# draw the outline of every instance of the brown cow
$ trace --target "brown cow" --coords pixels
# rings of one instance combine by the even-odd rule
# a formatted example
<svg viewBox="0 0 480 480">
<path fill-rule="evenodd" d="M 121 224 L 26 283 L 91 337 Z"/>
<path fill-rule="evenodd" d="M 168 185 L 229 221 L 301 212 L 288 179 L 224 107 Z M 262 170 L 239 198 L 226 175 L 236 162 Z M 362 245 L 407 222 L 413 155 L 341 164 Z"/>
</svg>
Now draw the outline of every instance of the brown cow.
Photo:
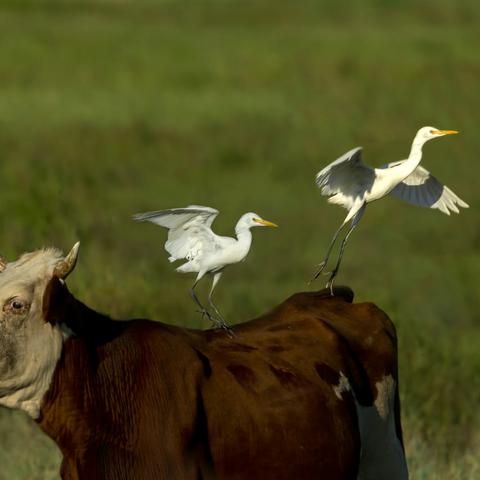
<svg viewBox="0 0 480 480">
<path fill-rule="evenodd" d="M 49 249 L 23 255 L 19 260 L 7 264 L 0 276 L 0 298 L 3 308 L 0 324 L 0 405 L 25 410 L 58 445 L 64 456 L 61 473 L 64 479 L 158 480 L 239 479 L 403 480 L 408 478 L 400 428 L 395 328 L 386 315 L 371 303 L 352 304 L 353 293 L 347 288 L 336 288 L 334 298 L 326 291 L 296 294 L 265 315 L 233 328 L 236 337 L 230 338 L 225 332 L 189 330 L 146 320 L 116 321 L 89 308 L 74 298 L 63 281 L 76 263 L 78 244 L 65 259 L 55 250 Z"/>
</svg>

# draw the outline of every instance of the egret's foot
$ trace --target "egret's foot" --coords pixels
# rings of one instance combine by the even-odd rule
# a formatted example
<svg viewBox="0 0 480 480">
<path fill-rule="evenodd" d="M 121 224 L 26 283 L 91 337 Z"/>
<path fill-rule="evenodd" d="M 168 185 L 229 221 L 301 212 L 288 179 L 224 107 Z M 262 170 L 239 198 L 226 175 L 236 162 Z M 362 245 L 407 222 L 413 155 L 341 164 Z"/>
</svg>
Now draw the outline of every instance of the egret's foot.
<svg viewBox="0 0 480 480">
<path fill-rule="evenodd" d="M 334 296 L 333 287 L 335 278 L 336 278 L 338 271 L 338 269 L 336 268 L 330 273 L 330 277 L 326 285 L 326 289 L 327 287 L 330 291 L 331 296 Z"/>
<path fill-rule="evenodd" d="M 225 331 L 229 337 L 234 338 L 235 336 L 234 332 L 231 329 L 225 320 L 220 316 L 215 316 L 217 317 L 212 317 L 212 322 L 215 328 L 217 329 L 221 329 Z"/>
<path fill-rule="evenodd" d="M 224 327 L 222 327 L 227 335 L 228 335 L 228 337 L 232 339 L 236 337 L 236 336 L 233 330 L 227 325 Z"/>
<path fill-rule="evenodd" d="M 197 310 L 196 311 L 202 315 L 202 320 L 206 318 L 211 322 L 214 323 L 215 321 L 213 317 L 210 313 L 209 311 L 204 308 L 203 309 Z"/>
<path fill-rule="evenodd" d="M 209 302 L 211 307 L 215 313 L 215 316 L 213 321 L 216 329 L 223 329 L 228 335 L 228 336 L 232 338 L 236 336 L 235 335 L 234 333 L 228 325 L 223 316 L 216 305 L 215 304 L 210 295 L 209 300 Z"/>
<path fill-rule="evenodd" d="M 327 264 L 327 260 L 325 260 L 320 263 L 321 264 L 316 265 L 317 269 L 312 279 L 308 282 L 308 286 L 310 286 L 323 272 Z"/>
</svg>

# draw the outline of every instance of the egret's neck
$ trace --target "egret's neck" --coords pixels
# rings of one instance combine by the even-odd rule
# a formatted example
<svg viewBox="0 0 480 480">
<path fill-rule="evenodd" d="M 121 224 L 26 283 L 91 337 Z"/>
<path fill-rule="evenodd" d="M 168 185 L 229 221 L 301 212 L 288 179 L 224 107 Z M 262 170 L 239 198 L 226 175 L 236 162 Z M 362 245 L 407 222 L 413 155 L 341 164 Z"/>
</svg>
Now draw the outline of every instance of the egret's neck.
<svg viewBox="0 0 480 480">
<path fill-rule="evenodd" d="M 245 250 L 245 255 L 249 250 L 251 245 L 252 239 L 252 234 L 249 226 L 245 225 L 243 222 L 239 221 L 235 227 L 235 231 L 237 239 L 238 244 L 242 251 Z"/>
<path fill-rule="evenodd" d="M 237 239 L 235 250 L 236 254 L 237 261 L 244 260 L 248 253 L 250 249 L 252 241 L 252 234 L 249 227 L 240 221 L 239 221 L 235 227 L 235 231 Z"/>
<path fill-rule="evenodd" d="M 417 168 L 421 161 L 422 157 L 422 149 L 425 142 L 426 141 L 415 138 L 412 144 L 411 150 L 407 160 L 403 162 L 399 168 L 398 172 L 402 171 L 401 172 L 402 180 L 407 177 Z"/>
<path fill-rule="evenodd" d="M 252 234 L 249 226 L 247 226 L 242 222 L 238 222 L 235 228 L 235 232 L 238 240 L 241 241 L 247 241 L 251 242 L 252 236 Z"/>
<path fill-rule="evenodd" d="M 409 163 L 412 168 L 412 171 L 419 165 L 422 158 L 422 149 L 426 141 L 415 138 L 413 142 L 407 162 Z"/>
</svg>

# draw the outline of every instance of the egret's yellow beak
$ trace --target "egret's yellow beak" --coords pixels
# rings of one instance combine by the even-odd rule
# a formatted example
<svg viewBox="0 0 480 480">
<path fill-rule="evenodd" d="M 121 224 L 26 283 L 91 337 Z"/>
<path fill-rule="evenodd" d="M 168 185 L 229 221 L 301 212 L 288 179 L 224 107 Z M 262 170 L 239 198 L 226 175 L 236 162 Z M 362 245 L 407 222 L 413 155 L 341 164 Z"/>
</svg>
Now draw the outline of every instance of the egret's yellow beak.
<svg viewBox="0 0 480 480">
<path fill-rule="evenodd" d="M 457 134 L 460 132 L 453 130 L 434 130 L 433 133 L 439 135 L 446 135 Z"/>
<path fill-rule="evenodd" d="M 257 219 L 256 217 L 255 222 L 257 223 L 264 226 L 273 227 L 278 227 L 278 225 L 272 222 L 262 219 Z"/>
</svg>

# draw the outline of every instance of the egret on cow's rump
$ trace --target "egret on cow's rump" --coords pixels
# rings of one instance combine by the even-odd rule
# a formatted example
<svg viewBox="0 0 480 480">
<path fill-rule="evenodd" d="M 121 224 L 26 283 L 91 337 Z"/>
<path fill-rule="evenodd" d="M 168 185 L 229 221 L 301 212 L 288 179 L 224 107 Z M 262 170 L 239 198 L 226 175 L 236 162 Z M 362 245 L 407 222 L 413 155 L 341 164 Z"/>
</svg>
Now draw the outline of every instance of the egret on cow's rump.
<svg viewBox="0 0 480 480">
<path fill-rule="evenodd" d="M 330 275 L 327 285 L 330 290 L 337 274 L 348 238 L 359 222 L 364 213 L 367 204 L 390 194 L 416 206 L 437 209 L 449 216 L 451 211 L 459 213 L 458 207 L 469 208 L 468 204 L 462 200 L 451 190 L 434 177 L 429 171 L 419 165 L 422 158 L 422 147 L 427 141 L 443 136 L 459 133 L 453 130 L 441 130 L 427 126 L 419 129 L 413 141 L 408 159 L 387 164 L 379 168 L 373 168 L 363 163 L 362 158 L 362 147 L 357 147 L 351 150 L 327 166 L 316 175 L 316 183 L 321 190 L 321 194 L 328 197 L 328 203 L 337 204 L 347 209 L 348 213 L 344 221 L 334 235 L 324 259 L 319 265 L 312 281 L 316 279 L 325 269 L 334 245 L 341 231 L 347 223 L 351 221 L 350 227 L 342 242 L 337 262 Z"/>
<path fill-rule="evenodd" d="M 250 229 L 254 227 L 278 227 L 273 223 L 263 219 L 256 213 L 246 213 L 238 221 L 235 228 L 236 238 L 220 236 L 212 231 L 211 226 L 220 211 L 209 207 L 192 205 L 184 208 L 175 208 L 166 210 L 143 213 L 134 215 L 133 219 L 137 221 L 149 221 L 168 229 L 168 237 L 164 249 L 170 254 L 169 261 L 174 262 L 178 260 L 186 259 L 188 261 L 177 267 L 176 271 L 183 273 L 197 272 L 197 277 L 190 291 L 191 296 L 199 308 L 201 313 L 219 327 L 227 329 L 227 324 L 213 300 L 213 292 L 226 266 L 237 263 L 245 259 L 251 247 L 252 237 Z M 213 280 L 208 299 L 210 305 L 214 311 L 214 316 L 200 302 L 195 292 L 196 284 L 207 274 L 213 274 Z"/>
</svg>

